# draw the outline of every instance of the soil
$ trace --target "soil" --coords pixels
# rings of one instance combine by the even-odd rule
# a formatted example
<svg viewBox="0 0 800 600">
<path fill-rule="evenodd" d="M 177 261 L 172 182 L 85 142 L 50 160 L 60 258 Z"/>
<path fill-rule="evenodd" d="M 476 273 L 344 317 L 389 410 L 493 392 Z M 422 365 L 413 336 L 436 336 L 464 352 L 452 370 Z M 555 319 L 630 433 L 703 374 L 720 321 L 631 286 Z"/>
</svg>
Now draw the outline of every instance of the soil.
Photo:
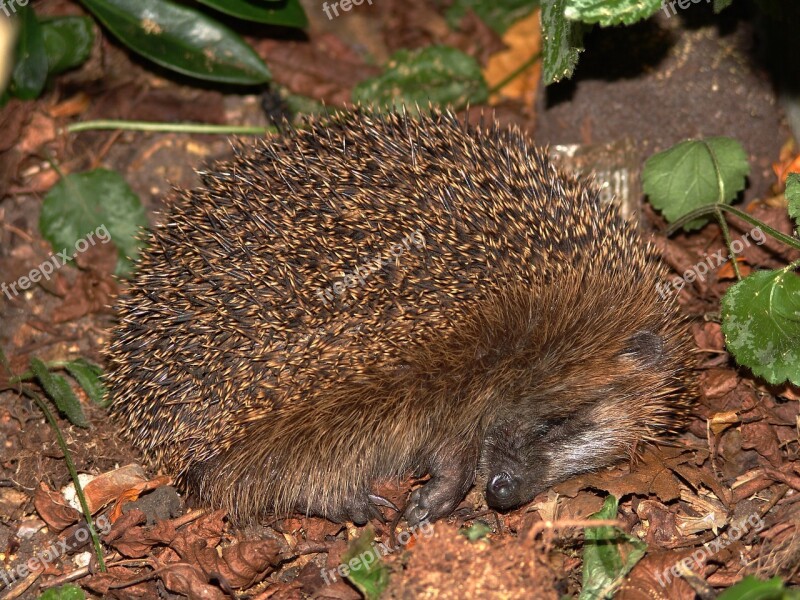
<svg viewBox="0 0 800 600">
<path fill-rule="evenodd" d="M 715 593 L 750 574 L 800 585 L 800 540 L 800 390 L 789 385 L 771 387 L 737 366 L 726 350 L 719 323 L 719 299 L 734 279 L 722 268 L 680 292 L 679 300 L 690 320 L 700 362 L 697 399 L 688 428 L 673 438 L 643 449 L 636 461 L 574 478 L 506 515 L 485 510 L 481 494 L 473 490 L 451 517 L 403 539 L 404 527 L 375 521 L 370 534 L 388 550 L 380 558 L 390 571 L 386 598 L 552 598 L 577 595 L 581 589 L 585 518 L 599 510 L 610 493 L 619 500 L 619 528 L 647 544 L 647 553 L 619 585 L 616 597 L 688 599 Z M 64 456 L 38 405 L 12 388 L 0 393 L 0 567 L 15 575 L 9 592 L 0 581 L 0 596 L 34 598 L 51 586 L 74 580 L 91 598 L 360 598 L 361 594 L 337 573 L 345 552 L 366 529 L 303 516 L 234 530 L 222 512 L 206 512 L 191 498 L 181 498 L 120 436 L 106 412 L 73 384 L 91 427 L 81 428 L 56 415 L 77 472 L 106 478 L 91 491 L 109 572 L 100 573 L 74 512 L 56 492 L 71 482 Z M 744 11 L 713 17 L 702 3 L 671 19 L 660 14 L 642 25 L 593 31 L 573 80 L 529 93 L 529 101 L 505 98 L 493 108 L 501 122 L 518 125 L 540 143 L 598 145 L 632 140 L 635 163 L 687 137 L 726 135 L 738 139 L 748 151 L 752 172 L 740 202 L 755 216 L 787 234 L 792 230 L 773 165 L 786 159 L 791 132 L 759 54 L 760 34 Z M 171 186 L 192 187 L 200 181 L 195 170 L 231 153 L 231 143 L 222 136 L 106 131 L 65 134 L 59 129 L 70 122 L 101 118 L 267 125 L 261 94 L 196 86 L 132 56 L 102 32 L 86 65 L 61 77 L 38 101 L 10 101 L 0 112 L 0 281 L 15 281 L 52 254 L 37 225 L 42 198 L 58 179 L 49 158 L 66 174 L 100 166 L 120 172 L 145 205 L 151 225 Z M 307 33 L 253 34 L 249 39 L 269 65 L 279 85 L 337 106 L 346 101 L 354 83 L 379 71 L 376 65 L 397 48 L 449 43 L 485 61 L 504 44 L 469 14 L 455 32 L 431 3 L 384 1 L 354 7 L 351 16 L 328 21 L 319 3 L 305 2 L 311 25 Z M 110 305 L 119 286 L 100 256 L 95 263 L 57 270 L 51 281 L 13 297 L 0 296 L 0 345 L 13 373 L 24 373 L 32 356 L 49 362 L 82 357 L 102 365 L 114 314 Z M 677 274 L 725 247 L 717 225 L 666 239 L 656 232 L 664 220 L 637 197 L 647 226 Z M 778 267 L 798 257 L 772 241 L 745 249 L 741 268 Z M 81 14 L 81 6 L 68 0 L 43 0 L 35 8 L 43 14 Z M 23 575 L 18 567 L 54 548 L 47 568 Z M 380 491 L 401 506 L 413 483 L 407 480 Z M 671 569 L 691 555 L 691 573 L 678 575 Z M 466 536 L 477 525 L 487 532 L 473 541 Z M 734 238 L 750 229 L 734 223 Z"/>
</svg>

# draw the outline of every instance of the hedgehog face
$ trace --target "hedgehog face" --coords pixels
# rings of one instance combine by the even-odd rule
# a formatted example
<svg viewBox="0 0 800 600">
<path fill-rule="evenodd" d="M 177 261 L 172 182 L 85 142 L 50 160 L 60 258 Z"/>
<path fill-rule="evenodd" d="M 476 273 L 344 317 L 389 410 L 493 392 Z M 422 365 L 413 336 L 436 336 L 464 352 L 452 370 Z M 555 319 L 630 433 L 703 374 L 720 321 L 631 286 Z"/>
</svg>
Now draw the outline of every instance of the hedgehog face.
<svg viewBox="0 0 800 600">
<path fill-rule="evenodd" d="M 491 509 L 506 510 L 528 502 L 539 493 L 574 475 L 606 466 L 626 456 L 638 436 L 646 437 L 647 421 L 638 423 L 629 406 L 632 398 L 639 399 L 640 405 L 655 404 L 647 399 L 650 389 L 666 386 L 655 382 L 648 374 L 663 373 L 664 339 L 659 335 L 644 330 L 631 335 L 624 350 L 609 360 L 616 364 L 608 369 L 610 374 L 604 385 L 591 389 L 581 386 L 579 380 L 566 381 L 543 398 L 541 391 L 526 395 L 508 404 L 511 413 L 498 418 L 487 430 L 481 453 L 481 471 L 487 475 L 486 499 Z M 568 415 L 563 413 L 563 404 L 555 400 L 568 395 L 574 408 Z M 551 407 L 557 407 L 560 412 L 553 413 Z"/>
</svg>

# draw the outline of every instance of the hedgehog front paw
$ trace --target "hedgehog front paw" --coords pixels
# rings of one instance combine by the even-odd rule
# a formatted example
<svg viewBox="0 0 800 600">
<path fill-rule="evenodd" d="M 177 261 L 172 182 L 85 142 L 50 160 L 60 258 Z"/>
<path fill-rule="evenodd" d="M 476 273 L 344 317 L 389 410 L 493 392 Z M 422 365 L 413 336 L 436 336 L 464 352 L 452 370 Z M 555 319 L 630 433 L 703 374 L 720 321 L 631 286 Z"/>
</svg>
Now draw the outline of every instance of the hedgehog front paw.
<svg viewBox="0 0 800 600">
<path fill-rule="evenodd" d="M 413 526 L 425 521 L 433 521 L 450 514 L 456 507 L 463 497 L 460 488 L 456 489 L 451 482 L 433 479 L 411 493 L 404 514 L 409 526 Z"/>
</svg>

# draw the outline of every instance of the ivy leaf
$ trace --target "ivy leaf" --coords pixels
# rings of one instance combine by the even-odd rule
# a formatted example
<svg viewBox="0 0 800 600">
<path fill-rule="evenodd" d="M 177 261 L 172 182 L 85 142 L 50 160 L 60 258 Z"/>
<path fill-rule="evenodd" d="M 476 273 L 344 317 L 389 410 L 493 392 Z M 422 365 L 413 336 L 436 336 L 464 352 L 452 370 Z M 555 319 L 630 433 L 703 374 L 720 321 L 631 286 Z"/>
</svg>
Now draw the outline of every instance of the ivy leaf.
<svg viewBox="0 0 800 600">
<path fill-rule="evenodd" d="M 655 208 L 661 210 L 667 220 L 673 222 L 695 209 L 713 203 L 730 203 L 745 186 L 745 179 L 749 171 L 747 155 L 739 142 L 728 137 L 716 137 L 703 140 L 687 140 L 652 156 L 646 161 L 642 175 L 643 188 Z M 696 229 L 708 222 L 706 217 L 691 221 L 683 226 L 686 230 Z"/>
<path fill-rule="evenodd" d="M 629 535 L 615 526 L 585 527 L 585 541 L 583 557 L 583 582 L 579 600 L 600 600 L 612 592 L 622 579 L 645 554 L 646 544 L 637 538 Z M 590 517 L 592 519 L 605 520 L 617 518 L 618 500 L 610 494 L 605 500 L 602 509 Z"/>
<path fill-rule="evenodd" d="M 783 269 L 756 272 L 729 288 L 722 300 L 722 330 L 725 335 L 727 346 L 738 363 L 750 368 L 753 373 L 772 384 L 779 384 L 788 379 L 795 385 L 800 385 L 800 277 L 791 271 L 791 265 Z"/>
<path fill-rule="evenodd" d="M 86 596 L 82 589 L 72 584 L 66 584 L 57 588 L 51 588 L 45 591 L 37 600 L 85 600 Z"/>
<path fill-rule="evenodd" d="M 106 389 L 101 379 L 102 374 L 102 370 L 99 366 L 81 358 L 66 363 L 64 367 L 69 374 L 75 379 L 93 402 L 101 406 L 105 406 Z"/>
<path fill-rule="evenodd" d="M 713 5 L 713 10 L 715 14 L 719 14 L 723 10 L 730 6 L 732 4 L 732 0 L 714 0 Z"/>
<path fill-rule="evenodd" d="M 42 361 L 34 357 L 30 361 L 31 370 L 47 395 L 54 403 L 60 412 L 74 425 L 85 428 L 89 426 L 89 423 L 84 415 L 81 405 L 66 379 L 60 375 L 51 373 Z"/>
<path fill-rule="evenodd" d="M 400 50 L 392 56 L 386 69 L 381 75 L 361 82 L 353 89 L 353 101 L 358 104 L 373 105 L 386 109 L 405 107 L 410 113 L 427 107 L 429 103 L 440 106 L 451 105 L 458 107 L 485 102 L 488 96 L 488 90 L 479 65 L 472 57 L 454 48 L 443 46 L 431 46 L 414 51 Z"/>
<path fill-rule="evenodd" d="M 791 218 L 796 220 L 798 227 L 798 232 L 800 232 L 800 174 L 796 173 L 792 173 L 787 176 L 785 195 L 788 202 L 788 212 Z"/>
<path fill-rule="evenodd" d="M 10 89 L 12 94 L 24 100 L 31 100 L 37 98 L 44 88 L 48 73 L 48 61 L 41 26 L 31 6 L 21 6 L 18 10 L 20 21 L 20 30 L 16 48 L 16 62 L 13 70 Z"/>
<path fill-rule="evenodd" d="M 568 0 L 542 0 L 541 18 L 543 45 L 542 53 L 543 73 L 543 78 L 546 85 L 571 77 L 579 58 L 579 54 L 583 49 L 583 42 L 584 26 L 580 23 L 576 23 L 567 19 L 564 14 Z"/>
<path fill-rule="evenodd" d="M 378 600 L 389 581 L 389 572 L 387 567 L 380 559 L 380 554 L 377 549 L 372 543 L 375 537 L 374 530 L 370 524 L 356 540 L 355 539 L 342 557 L 342 564 L 349 564 L 349 573 L 347 577 L 364 596 L 366 600 Z M 354 563 L 357 568 L 352 568 Z"/>
<path fill-rule="evenodd" d="M 118 173 L 103 169 L 97 169 L 92 171 L 67 175 L 52 187 L 45 197 L 40 214 L 39 228 L 44 238 L 48 240 L 56 253 L 65 251 L 69 256 L 73 255 L 79 240 L 88 240 L 91 235 L 93 243 L 102 242 L 96 234 L 103 226 L 117 248 L 119 255 L 116 270 L 116 275 L 129 275 L 133 269 L 133 262 L 139 254 L 140 242 L 137 235 L 147 224 L 144 208 L 137 196 Z"/>
<path fill-rule="evenodd" d="M 255 85 L 269 81 L 271 77 L 269 70 L 258 55 L 236 32 L 194 8 L 168 0 L 82 0 L 83 4 L 124 44 L 141 55 L 164 67 L 183 74 L 206 80 L 232 84 Z"/>
<path fill-rule="evenodd" d="M 80 65 L 89 57 L 94 40 L 93 22 L 90 17 L 69 16 L 50 19 L 41 23 L 44 44 L 47 56 L 50 75 L 57 74 Z"/>
<path fill-rule="evenodd" d="M 468 528 L 462 528 L 459 532 L 472 542 L 485 538 L 492 530 L 488 525 L 480 521 L 476 521 Z"/>
<path fill-rule="evenodd" d="M 743 580 L 721 593 L 716 600 L 796 600 L 800 599 L 800 591 L 791 589 L 786 589 L 783 583 L 779 577 L 775 577 L 769 580 L 764 581 L 760 580 L 753 576 L 747 576 Z"/>
<path fill-rule="evenodd" d="M 659 10 L 662 5 L 662 0 L 567 0 L 564 12 L 566 18 L 575 21 L 582 21 L 586 23 L 598 23 L 602 26 L 624 24 L 628 25 L 647 18 Z"/>
<path fill-rule="evenodd" d="M 307 18 L 299 0 L 280 0 L 271 2 L 243 0 L 197 0 L 202 3 L 221 12 L 244 20 L 266 24 L 299 28 L 305 27 L 308 23 Z"/>
<path fill-rule="evenodd" d="M 448 23 L 452 29 L 457 29 L 461 18 L 466 14 L 468 10 L 472 10 L 478 17 L 499 35 L 503 34 L 513 23 L 531 13 L 540 3 L 536 0 L 507 0 L 499 3 L 495 0 L 456 0 L 447 10 L 445 14 Z"/>
</svg>

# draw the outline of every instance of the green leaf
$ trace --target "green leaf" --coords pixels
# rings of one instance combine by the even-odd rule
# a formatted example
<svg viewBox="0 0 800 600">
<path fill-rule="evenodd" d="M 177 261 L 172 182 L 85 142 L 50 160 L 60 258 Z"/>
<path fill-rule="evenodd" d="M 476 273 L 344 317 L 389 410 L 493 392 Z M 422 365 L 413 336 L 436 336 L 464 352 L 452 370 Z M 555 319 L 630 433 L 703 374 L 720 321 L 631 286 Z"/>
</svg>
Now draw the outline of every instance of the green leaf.
<svg viewBox="0 0 800 600">
<path fill-rule="evenodd" d="M 369 525 L 356 540 L 355 539 L 342 557 L 342 565 L 348 565 L 349 573 L 348 578 L 367 600 L 377 600 L 389 583 L 389 571 L 380 559 L 381 554 L 373 543 L 375 535 L 373 527 Z"/>
<path fill-rule="evenodd" d="M 180 73 L 202 79 L 224 83 L 251 85 L 263 83 L 272 79 L 269 70 L 252 48 L 234 31 L 194 9 L 168 0 L 82 0 L 83 4 L 116 36 L 131 49 L 162 66 Z"/>
<path fill-rule="evenodd" d="M 785 196 L 788 202 L 788 212 L 791 218 L 796 220 L 798 228 L 798 232 L 800 232 L 800 174 L 791 172 L 787 178 L 786 185 Z"/>
<path fill-rule="evenodd" d="M 47 79 L 48 69 L 48 63 L 41 26 L 32 8 L 28 6 L 20 6 L 17 11 L 20 19 L 20 28 L 16 48 L 16 62 L 13 70 L 10 89 L 12 94 L 22 99 L 29 100 L 37 98 L 43 90 Z"/>
<path fill-rule="evenodd" d="M 694 209 L 713 203 L 730 203 L 744 187 L 749 168 L 746 152 L 738 141 L 726 137 L 716 137 L 703 140 L 687 140 L 652 156 L 646 161 L 642 175 L 643 188 L 655 208 L 661 210 L 667 220 L 672 223 Z M 707 218 L 693 220 L 683 226 L 687 230 L 696 229 L 707 223 Z"/>
<path fill-rule="evenodd" d="M 543 78 L 546 85 L 571 77 L 578 60 L 579 54 L 583 49 L 583 40 L 584 28 L 582 24 L 569 21 L 564 15 L 567 0 L 542 0 L 541 16 L 543 47 L 542 53 L 543 69 Z"/>
<path fill-rule="evenodd" d="M 51 373 L 43 362 L 36 358 L 31 358 L 30 367 L 42 387 L 61 413 L 73 424 L 80 427 L 88 427 L 89 423 L 86 419 L 79 401 L 65 378 L 59 375 Z"/>
<path fill-rule="evenodd" d="M 86 597 L 84 592 L 77 586 L 70 584 L 66 584 L 57 588 L 52 588 L 47 590 L 40 596 L 38 600 L 85 600 Z"/>
<path fill-rule="evenodd" d="M 46 20 L 41 23 L 42 35 L 47 56 L 50 74 L 56 74 L 78 66 L 88 59 L 94 40 L 94 34 L 93 23 L 90 17 L 69 16 Z"/>
<path fill-rule="evenodd" d="M 471 9 L 478 17 L 498 34 L 502 35 L 513 23 L 531 13 L 539 4 L 539 0 L 507 0 L 501 3 L 494 0 L 456 0 L 447 10 L 445 15 L 449 25 L 452 29 L 457 29 L 462 17 Z"/>
<path fill-rule="evenodd" d="M 427 107 L 429 103 L 440 106 L 449 104 L 458 107 L 485 102 L 488 96 L 488 91 L 479 66 L 475 59 L 454 48 L 443 46 L 432 46 L 413 51 L 400 50 L 392 56 L 384 73 L 374 78 L 363 81 L 353 89 L 353 101 L 358 104 L 379 106 L 386 109 L 406 107 L 412 113 Z"/>
<path fill-rule="evenodd" d="M 732 0 L 714 0 L 713 6 L 713 10 L 716 15 L 728 7 L 732 4 Z"/>
<path fill-rule="evenodd" d="M 566 0 L 564 11 L 564 16 L 568 19 L 592 24 L 598 23 L 602 26 L 624 24 L 628 25 L 650 17 L 662 7 L 662 0 Z"/>
<path fill-rule="evenodd" d="M 245 20 L 266 24 L 299 28 L 305 28 L 308 23 L 307 18 L 299 0 L 284 0 L 276 2 L 272 2 L 241 0 L 198 0 L 199 2 L 223 13 Z"/>
<path fill-rule="evenodd" d="M 621 582 L 624 577 L 645 554 L 646 544 L 637 538 L 629 535 L 617 528 L 608 526 L 585 528 L 585 540 L 583 558 L 583 582 L 579 600 L 598 600 L 609 596 Z M 590 517 L 591 519 L 606 520 L 616 518 L 618 507 L 617 499 L 610 494 L 605 500 L 602 509 Z"/>
<path fill-rule="evenodd" d="M 102 373 L 102 369 L 98 366 L 82 358 L 65 363 L 64 367 L 71 376 L 76 380 L 92 401 L 101 406 L 105 406 L 106 389 L 101 379 Z"/>
<path fill-rule="evenodd" d="M 466 538 L 472 542 L 485 538 L 491 531 L 490 527 L 484 523 L 476 520 L 471 527 L 460 529 L 460 533 L 464 535 Z"/>
<path fill-rule="evenodd" d="M 785 269 L 756 272 L 729 288 L 722 300 L 722 329 L 725 335 L 727 346 L 739 364 L 749 367 L 754 373 L 772 384 L 779 384 L 788 379 L 795 385 L 800 385 L 800 276 L 790 271 L 791 265 Z"/>
<path fill-rule="evenodd" d="M 147 224 L 144 210 L 138 197 L 118 173 L 103 169 L 97 169 L 89 172 L 71 174 L 61 179 L 46 195 L 41 210 L 39 225 L 43 237 L 48 240 L 56 253 L 63 252 L 72 257 L 79 248 L 75 245 L 81 240 L 91 243 L 105 243 L 110 239 L 117 247 L 119 255 L 115 274 L 125 276 L 133 271 L 133 262 L 138 256 L 141 243 L 136 237 Z"/>
<path fill-rule="evenodd" d="M 766 581 L 762 581 L 752 576 L 747 576 L 743 580 L 726 590 L 717 597 L 717 600 L 797 600 L 800 596 L 800 591 L 786 589 L 778 576 Z"/>
</svg>

